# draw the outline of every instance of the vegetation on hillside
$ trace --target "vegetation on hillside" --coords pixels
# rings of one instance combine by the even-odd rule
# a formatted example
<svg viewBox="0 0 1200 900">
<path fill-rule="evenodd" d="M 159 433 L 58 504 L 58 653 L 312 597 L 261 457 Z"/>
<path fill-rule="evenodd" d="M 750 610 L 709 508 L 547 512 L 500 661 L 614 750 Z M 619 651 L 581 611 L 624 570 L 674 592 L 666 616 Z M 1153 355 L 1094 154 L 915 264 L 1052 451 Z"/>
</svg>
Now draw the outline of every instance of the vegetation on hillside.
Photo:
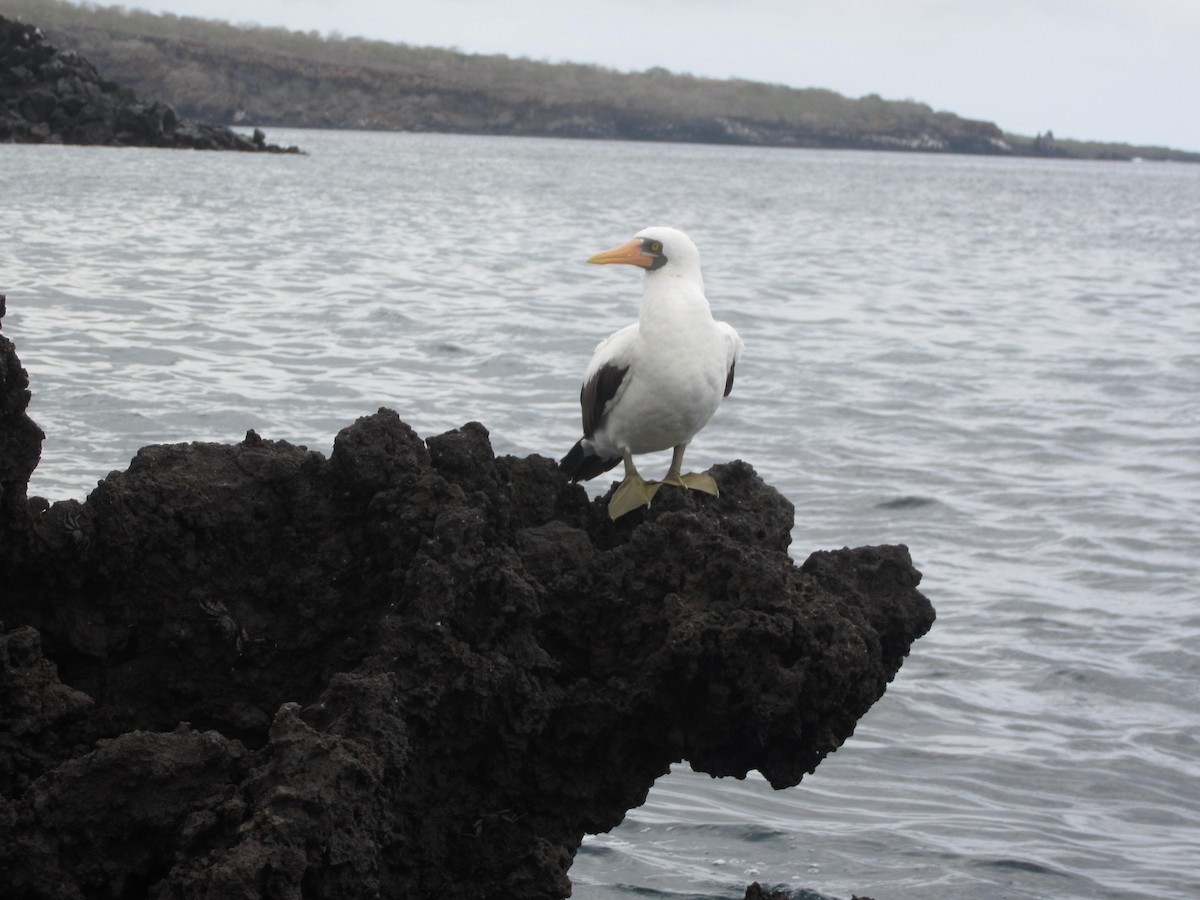
<svg viewBox="0 0 1200 900">
<path fill-rule="evenodd" d="M 78 50 L 111 78 L 134 88 L 140 95 L 168 101 L 184 116 L 207 121 L 305 127 L 359 128 L 582 137 L 704 141 L 787 146 L 845 147 L 1107 158 L 1148 157 L 1200 161 L 1200 155 L 1162 149 L 1033 139 L 1003 134 L 993 123 L 964 119 L 914 101 L 887 101 L 875 95 L 853 100 L 828 90 L 679 75 L 657 68 L 629 74 L 593 65 L 546 62 L 287 30 L 92 5 L 78 6 L 58 0 L 3 0 L 6 12 L 41 26 L 58 45 Z"/>
</svg>

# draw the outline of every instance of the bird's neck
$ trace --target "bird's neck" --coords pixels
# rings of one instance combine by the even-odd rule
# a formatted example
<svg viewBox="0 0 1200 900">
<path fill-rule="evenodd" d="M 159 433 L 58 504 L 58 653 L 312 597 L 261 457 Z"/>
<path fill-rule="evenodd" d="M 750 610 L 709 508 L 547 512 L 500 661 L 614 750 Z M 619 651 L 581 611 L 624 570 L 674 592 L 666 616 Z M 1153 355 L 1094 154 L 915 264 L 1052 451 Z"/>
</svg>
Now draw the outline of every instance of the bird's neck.
<svg viewBox="0 0 1200 900">
<path fill-rule="evenodd" d="M 680 322 L 694 322 L 698 320 L 711 319 L 711 311 L 703 289 L 703 284 L 698 275 L 688 278 L 680 278 L 656 274 L 646 278 L 642 303 L 639 316 L 639 323 L 642 328 L 677 328 Z"/>
</svg>

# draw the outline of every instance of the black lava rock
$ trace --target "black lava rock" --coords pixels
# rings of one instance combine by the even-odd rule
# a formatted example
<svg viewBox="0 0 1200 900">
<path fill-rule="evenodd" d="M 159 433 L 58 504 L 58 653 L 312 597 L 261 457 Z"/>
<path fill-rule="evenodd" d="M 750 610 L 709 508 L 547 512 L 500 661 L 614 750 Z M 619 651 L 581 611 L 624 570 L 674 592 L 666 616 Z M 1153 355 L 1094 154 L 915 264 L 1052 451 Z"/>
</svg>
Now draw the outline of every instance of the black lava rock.
<svg viewBox="0 0 1200 900">
<path fill-rule="evenodd" d="M 132 90 L 102 77 L 90 62 L 72 51 L 61 51 L 51 45 L 37 27 L 0 16 L 0 142 L 83 144 L 298 153 L 298 147 L 283 148 L 267 144 L 261 131 L 248 138 L 224 126 L 193 123 L 179 118 L 172 107 L 162 102 L 140 102 Z"/>
<path fill-rule="evenodd" d="M 43 435 L 25 414 L 30 392 L 12 344 L 0 337 L 0 838 L 0 883 L 12 898 L 152 897 L 161 898 L 306 897 L 562 898 L 570 892 L 568 869 L 584 835 L 613 828 L 676 760 L 713 775 L 741 776 L 756 768 L 778 789 L 796 783 L 848 738 L 935 617 L 904 546 L 871 547 L 815 554 L 799 568 L 786 553 L 793 507 L 741 461 L 714 468 L 720 498 L 664 488 L 650 508 L 610 522 L 604 498 L 592 501 L 546 457 L 495 457 L 484 426 L 474 423 L 424 442 L 389 409 L 362 418 L 338 434 L 331 458 L 251 433 L 238 445 L 198 443 L 145 447 L 125 472 L 111 474 L 82 502 L 25 499 Z"/>
</svg>

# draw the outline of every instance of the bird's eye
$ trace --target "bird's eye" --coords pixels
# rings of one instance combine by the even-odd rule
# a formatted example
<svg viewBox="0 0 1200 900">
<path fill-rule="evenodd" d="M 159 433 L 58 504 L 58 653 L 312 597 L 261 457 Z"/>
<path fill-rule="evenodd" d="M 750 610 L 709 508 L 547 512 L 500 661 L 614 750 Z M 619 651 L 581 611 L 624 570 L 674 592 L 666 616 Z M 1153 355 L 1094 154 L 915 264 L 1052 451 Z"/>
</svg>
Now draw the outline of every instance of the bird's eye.
<svg viewBox="0 0 1200 900">
<path fill-rule="evenodd" d="M 658 253 L 662 251 L 662 242 L 655 240 L 650 242 L 649 247 L 650 251 L 654 253 Z"/>
</svg>

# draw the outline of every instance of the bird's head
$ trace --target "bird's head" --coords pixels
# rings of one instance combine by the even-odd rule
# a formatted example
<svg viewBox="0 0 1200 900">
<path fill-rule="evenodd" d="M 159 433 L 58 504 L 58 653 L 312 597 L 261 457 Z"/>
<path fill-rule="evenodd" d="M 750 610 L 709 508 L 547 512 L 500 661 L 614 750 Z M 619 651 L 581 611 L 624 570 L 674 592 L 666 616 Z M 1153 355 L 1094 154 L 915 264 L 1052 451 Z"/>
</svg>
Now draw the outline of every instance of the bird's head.
<svg viewBox="0 0 1200 900">
<path fill-rule="evenodd" d="M 628 241 L 611 249 L 595 254 L 588 259 L 589 264 L 629 264 L 639 266 L 649 273 L 663 270 L 675 273 L 681 273 L 699 270 L 699 254 L 695 245 L 687 235 L 675 228 L 657 226 L 644 229 Z"/>
</svg>

